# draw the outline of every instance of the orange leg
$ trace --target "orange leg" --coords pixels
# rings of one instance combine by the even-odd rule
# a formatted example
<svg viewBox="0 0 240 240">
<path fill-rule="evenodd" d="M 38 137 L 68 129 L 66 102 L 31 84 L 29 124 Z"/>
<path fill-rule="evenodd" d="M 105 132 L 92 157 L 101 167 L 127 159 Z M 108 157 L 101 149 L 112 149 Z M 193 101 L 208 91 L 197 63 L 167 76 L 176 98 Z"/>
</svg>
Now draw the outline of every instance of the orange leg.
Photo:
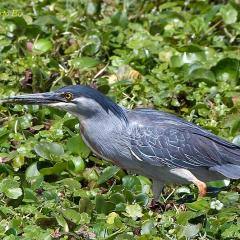
<svg viewBox="0 0 240 240">
<path fill-rule="evenodd" d="M 207 191 L 207 187 L 205 183 L 199 180 L 195 181 L 194 183 L 198 188 L 199 193 L 199 197 L 203 197 L 206 196 Z"/>
</svg>

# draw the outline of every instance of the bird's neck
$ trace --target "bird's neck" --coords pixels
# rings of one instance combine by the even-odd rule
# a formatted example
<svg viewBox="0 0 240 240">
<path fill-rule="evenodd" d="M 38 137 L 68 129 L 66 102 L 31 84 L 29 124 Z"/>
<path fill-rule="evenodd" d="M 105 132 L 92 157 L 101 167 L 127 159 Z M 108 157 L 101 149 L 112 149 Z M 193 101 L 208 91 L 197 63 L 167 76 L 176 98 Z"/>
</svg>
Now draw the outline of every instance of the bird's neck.
<svg viewBox="0 0 240 240">
<path fill-rule="evenodd" d="M 121 136 L 124 131 L 125 131 L 127 122 L 122 118 L 120 118 L 114 113 L 110 111 L 108 112 L 103 112 L 96 114 L 90 118 L 79 119 L 80 123 L 80 130 L 84 140 L 87 145 L 96 153 L 101 156 L 105 158 L 111 158 L 111 156 L 107 153 L 110 152 L 112 148 L 116 146 L 116 143 Z"/>
</svg>

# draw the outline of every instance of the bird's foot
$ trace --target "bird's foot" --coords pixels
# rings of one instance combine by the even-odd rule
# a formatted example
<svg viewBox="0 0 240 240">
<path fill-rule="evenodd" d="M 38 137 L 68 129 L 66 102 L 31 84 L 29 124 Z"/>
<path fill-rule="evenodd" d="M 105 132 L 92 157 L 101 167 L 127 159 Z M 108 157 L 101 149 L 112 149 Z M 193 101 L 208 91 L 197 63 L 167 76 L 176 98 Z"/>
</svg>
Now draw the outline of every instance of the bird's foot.
<svg viewBox="0 0 240 240">
<path fill-rule="evenodd" d="M 207 187 L 205 183 L 199 180 L 196 182 L 196 187 L 197 185 L 199 193 L 199 197 L 203 197 L 206 196 L 207 192 Z"/>
</svg>

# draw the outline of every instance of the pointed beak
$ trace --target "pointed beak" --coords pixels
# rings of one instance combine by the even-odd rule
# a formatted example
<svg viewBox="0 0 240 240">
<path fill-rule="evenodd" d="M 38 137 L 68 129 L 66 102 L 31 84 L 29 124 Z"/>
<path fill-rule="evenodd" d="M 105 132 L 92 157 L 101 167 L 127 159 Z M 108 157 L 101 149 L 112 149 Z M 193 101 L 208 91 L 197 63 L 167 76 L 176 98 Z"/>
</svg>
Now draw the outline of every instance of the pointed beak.
<svg viewBox="0 0 240 240">
<path fill-rule="evenodd" d="M 34 105 L 49 105 L 53 103 L 55 103 L 62 102 L 60 96 L 53 92 L 48 92 L 46 93 L 40 93 L 23 95 L 15 96 L 10 97 L 3 99 L 0 100 L 0 103 L 5 103 L 20 104 L 25 105 L 29 104 Z"/>
</svg>

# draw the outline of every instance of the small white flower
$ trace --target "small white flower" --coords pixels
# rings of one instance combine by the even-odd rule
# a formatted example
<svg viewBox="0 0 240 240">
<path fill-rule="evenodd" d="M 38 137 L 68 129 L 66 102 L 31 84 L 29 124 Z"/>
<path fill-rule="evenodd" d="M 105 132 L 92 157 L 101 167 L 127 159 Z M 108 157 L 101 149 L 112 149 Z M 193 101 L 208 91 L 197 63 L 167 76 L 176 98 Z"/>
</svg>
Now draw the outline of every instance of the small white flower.
<svg viewBox="0 0 240 240">
<path fill-rule="evenodd" d="M 212 209 L 215 209 L 219 211 L 220 210 L 223 208 L 223 203 L 222 203 L 218 200 L 214 201 L 212 201 L 210 205 L 211 210 Z"/>
</svg>

